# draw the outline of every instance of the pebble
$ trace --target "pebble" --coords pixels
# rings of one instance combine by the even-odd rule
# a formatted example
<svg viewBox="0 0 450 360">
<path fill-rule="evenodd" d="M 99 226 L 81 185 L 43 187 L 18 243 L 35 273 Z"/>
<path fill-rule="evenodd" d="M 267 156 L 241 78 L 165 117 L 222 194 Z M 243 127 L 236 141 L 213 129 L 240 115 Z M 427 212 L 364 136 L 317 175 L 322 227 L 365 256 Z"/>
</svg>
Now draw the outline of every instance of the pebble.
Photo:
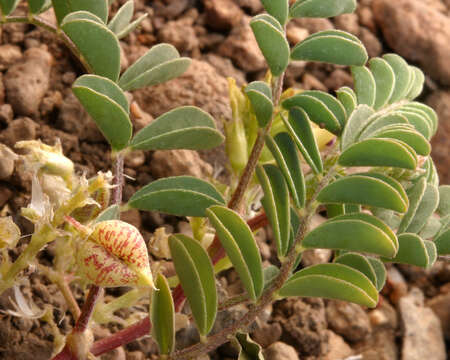
<svg viewBox="0 0 450 360">
<path fill-rule="evenodd" d="M 5 180 L 7 179 L 13 174 L 14 170 L 15 161 L 16 161 L 18 157 L 10 148 L 5 145 L 0 143 L 0 180 Z"/>
<path fill-rule="evenodd" d="M 272 360 L 299 360 L 299 357 L 294 347 L 291 346 L 282 342 L 276 342 L 271 345 L 266 349 L 264 351 L 264 358 Z"/>
</svg>

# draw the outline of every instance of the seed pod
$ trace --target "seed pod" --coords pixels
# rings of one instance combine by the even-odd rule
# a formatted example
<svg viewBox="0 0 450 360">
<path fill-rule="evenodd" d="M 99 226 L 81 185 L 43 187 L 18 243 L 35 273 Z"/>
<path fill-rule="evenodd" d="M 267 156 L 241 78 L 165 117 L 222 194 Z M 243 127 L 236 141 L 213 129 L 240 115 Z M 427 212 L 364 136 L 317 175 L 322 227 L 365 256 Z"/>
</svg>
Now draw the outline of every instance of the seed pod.
<svg viewBox="0 0 450 360">
<path fill-rule="evenodd" d="M 153 282 L 146 245 L 142 236 L 137 228 L 125 222 L 118 220 L 109 220 L 98 223 L 86 241 L 82 242 L 77 253 L 77 260 L 80 269 L 87 279 L 97 285 L 106 287 L 129 286 L 147 286 L 154 287 Z"/>
</svg>

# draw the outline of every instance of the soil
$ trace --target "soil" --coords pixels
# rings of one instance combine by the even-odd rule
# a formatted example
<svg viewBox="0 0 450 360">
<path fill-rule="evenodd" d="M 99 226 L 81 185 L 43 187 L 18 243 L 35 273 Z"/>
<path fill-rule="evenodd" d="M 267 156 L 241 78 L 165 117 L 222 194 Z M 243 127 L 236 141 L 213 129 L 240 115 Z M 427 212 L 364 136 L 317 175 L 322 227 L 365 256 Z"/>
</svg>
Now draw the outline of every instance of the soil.
<svg viewBox="0 0 450 360">
<path fill-rule="evenodd" d="M 444 360 L 450 353 L 450 264 L 439 260 L 433 269 L 427 270 L 404 266 L 392 267 L 378 307 L 370 311 L 354 305 L 316 299 L 291 299 L 277 302 L 252 327 L 251 336 L 263 346 L 267 359 L 327 359 L 414 360 L 425 354 L 436 360 Z M 177 47 L 181 54 L 194 59 L 192 66 L 183 76 L 166 84 L 130 93 L 132 119 L 135 129 L 139 130 L 162 113 L 181 105 L 196 105 L 211 113 L 221 128 L 221 119 L 230 117 L 227 77 L 234 77 L 239 85 L 262 78 L 266 70 L 264 60 L 249 29 L 249 18 L 262 10 L 259 0 L 135 0 L 135 16 L 150 14 L 138 30 L 121 41 L 123 70 L 158 42 L 168 42 Z M 70 86 L 83 69 L 66 48 L 49 33 L 26 24 L 10 24 L 0 28 L 0 143 L 11 148 L 18 140 L 37 139 L 52 145 L 60 138 L 65 153 L 75 162 L 77 172 L 91 175 L 110 168 L 108 145 L 71 92 Z M 433 141 L 434 153 L 442 184 L 450 184 L 450 159 L 448 155 L 450 140 L 450 62 L 450 2 L 446 0 L 401 0 L 360 0 L 357 13 L 330 19 L 305 19 L 293 21 L 287 29 L 288 39 L 293 45 L 315 31 L 333 28 L 343 29 L 360 37 L 372 57 L 394 51 L 424 70 L 426 77 L 425 89 L 419 100 L 434 106 L 440 117 L 440 129 Z M 125 173 L 130 177 L 124 189 L 124 200 L 128 199 L 137 189 L 162 176 L 188 174 L 201 177 L 214 173 L 226 178 L 224 152 L 221 148 L 208 152 L 177 151 L 167 152 L 138 152 L 126 160 Z M 51 356 L 53 339 L 48 323 L 16 318 L 1 312 L 0 317 L 0 359 L 45 360 Z M 19 216 L 19 209 L 30 201 L 30 177 L 15 162 L 14 156 L 0 146 L 0 215 L 13 217 L 24 235 L 32 231 L 31 224 Z M 296 61 L 287 72 L 285 87 L 331 91 L 353 82 L 347 68 Z M 63 334 L 69 333 L 73 322 L 62 296 L 49 280 L 36 274 L 31 268 L 28 272 L 29 284 L 22 289 L 42 309 L 46 303 L 54 306 L 54 319 Z M 139 227 L 147 240 L 158 227 L 164 226 L 167 232 L 184 230 L 186 223 L 184 219 L 152 213 L 130 211 L 123 218 Z M 151 359 L 156 352 L 155 344 L 147 337 L 106 355 L 102 359 Z M 233 359 L 237 351 L 228 343 L 209 355 L 211 359 Z M 258 233 L 265 260 L 271 258 L 270 229 Z M 176 336 L 186 345 L 195 339 L 196 333 L 188 327 Z M 221 281 L 235 289 L 239 285 L 233 272 L 226 272 Z M 0 296 L 0 309 L 11 309 L 10 291 Z M 322 254 L 310 254 L 308 262 L 327 261 Z M 113 325 L 109 329 L 97 330 L 98 336 L 116 331 L 122 325 Z M 52 256 L 50 247 L 41 253 L 41 261 L 50 261 Z M 80 289 L 73 287 L 78 303 L 84 303 Z M 223 324 L 240 310 L 219 317 Z M 420 348 L 412 341 L 414 334 L 421 337 Z M 118 0 L 113 5 L 114 12 L 126 0 Z M 21 4 L 16 14 L 25 13 L 25 5 Z M 54 15 L 48 11 L 43 16 L 52 21 Z M 19 251 L 26 245 L 28 238 L 20 241 Z M 121 290 L 113 290 L 108 295 L 117 296 Z M 421 316 L 409 316 L 412 311 Z M 129 316 L 125 310 L 120 316 Z"/>
</svg>

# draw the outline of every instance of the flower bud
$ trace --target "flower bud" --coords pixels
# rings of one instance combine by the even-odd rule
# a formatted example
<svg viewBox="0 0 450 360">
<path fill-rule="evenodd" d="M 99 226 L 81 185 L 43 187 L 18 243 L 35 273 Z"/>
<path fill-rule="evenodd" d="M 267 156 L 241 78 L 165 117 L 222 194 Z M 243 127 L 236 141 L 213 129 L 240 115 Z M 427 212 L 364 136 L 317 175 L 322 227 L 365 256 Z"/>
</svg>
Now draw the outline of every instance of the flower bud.
<svg viewBox="0 0 450 360">
<path fill-rule="evenodd" d="M 108 220 L 96 224 L 93 231 L 89 236 L 87 240 L 81 244 L 77 256 L 78 264 L 85 277 L 96 285 L 108 287 L 125 286 L 147 286 L 154 287 L 153 283 L 146 244 L 138 229 L 128 223 L 118 220 Z"/>
<path fill-rule="evenodd" d="M 13 222 L 11 217 L 0 218 L 0 249 L 7 247 L 12 248 L 16 245 L 20 237 L 20 231 L 17 225 Z"/>
</svg>

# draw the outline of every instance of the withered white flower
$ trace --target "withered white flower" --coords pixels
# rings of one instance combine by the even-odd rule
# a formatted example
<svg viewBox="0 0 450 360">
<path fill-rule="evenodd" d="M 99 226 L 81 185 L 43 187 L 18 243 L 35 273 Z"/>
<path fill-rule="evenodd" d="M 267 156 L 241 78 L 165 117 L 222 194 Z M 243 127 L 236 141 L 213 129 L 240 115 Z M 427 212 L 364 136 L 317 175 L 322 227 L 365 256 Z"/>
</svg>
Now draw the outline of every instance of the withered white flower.
<svg viewBox="0 0 450 360">
<path fill-rule="evenodd" d="M 28 304 L 20 289 L 18 285 L 15 285 L 13 289 L 14 291 L 14 295 L 15 299 L 10 298 L 10 302 L 11 302 L 15 310 L 8 310 L 4 311 L 4 313 L 18 317 L 29 319 L 38 319 L 45 315 L 46 311 L 41 309 L 32 301 Z"/>
</svg>

